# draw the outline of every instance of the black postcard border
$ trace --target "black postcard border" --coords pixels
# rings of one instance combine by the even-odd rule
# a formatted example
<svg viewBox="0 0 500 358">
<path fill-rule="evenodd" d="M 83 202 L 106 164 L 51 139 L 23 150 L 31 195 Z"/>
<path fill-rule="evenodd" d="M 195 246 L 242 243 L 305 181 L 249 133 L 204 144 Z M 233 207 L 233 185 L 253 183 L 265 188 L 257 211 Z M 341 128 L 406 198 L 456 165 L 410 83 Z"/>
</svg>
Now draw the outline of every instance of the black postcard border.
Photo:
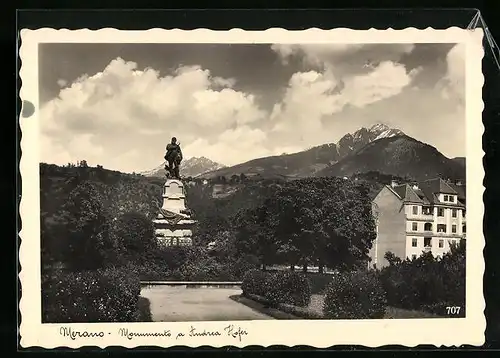
<svg viewBox="0 0 500 358">
<path fill-rule="evenodd" d="M 16 14 L 16 33 L 15 37 L 16 59 L 15 79 L 16 83 L 16 116 L 15 135 L 6 137 L 15 138 L 15 186 L 13 192 L 15 206 L 16 240 L 14 262 L 6 267 L 12 270 L 15 266 L 15 274 L 4 278 L 15 276 L 16 283 L 15 298 L 17 308 L 21 293 L 18 254 L 20 240 L 18 234 L 22 225 L 19 214 L 19 203 L 21 192 L 21 179 L 19 169 L 21 131 L 19 125 L 21 106 L 19 95 L 20 80 L 18 72 L 21 61 L 17 54 L 20 44 L 19 29 L 24 28 L 34 29 L 46 27 L 74 29 L 85 28 L 93 29 L 112 27 L 120 29 L 179 28 L 185 29 L 204 28 L 223 30 L 233 28 L 256 30 L 278 27 L 295 30 L 313 27 L 325 29 L 339 27 L 362 29 L 375 28 L 379 29 L 415 27 L 420 29 L 430 27 L 438 29 L 453 26 L 466 27 L 478 10 L 473 8 L 463 9 L 456 8 L 446 9 L 433 8 L 421 9 L 354 9 L 335 11 L 324 9 L 243 9 L 206 10 L 177 9 L 148 11 L 144 9 L 124 10 L 87 10 L 74 8 L 62 10 L 49 9 L 37 10 L 18 10 Z M 493 60 L 491 49 L 485 37 L 484 44 L 483 72 L 485 79 L 483 94 L 484 107 L 483 122 L 485 129 L 483 141 L 485 176 L 483 182 L 486 190 L 483 197 L 485 210 L 483 225 L 486 244 L 484 251 L 485 262 L 484 293 L 486 304 L 485 314 L 487 322 L 486 343 L 481 347 L 444 348 L 439 350 L 461 350 L 496 349 L 500 348 L 500 286 L 499 282 L 500 270 L 497 257 L 500 247 L 497 234 L 500 230 L 499 212 L 500 202 L 499 144 L 500 116 L 500 70 Z M 251 346 L 242 349 L 229 346 L 218 348 L 203 346 L 196 348 L 177 346 L 169 348 L 143 347 L 128 349 L 121 347 L 109 347 L 104 350 L 89 346 L 77 350 L 84 352 L 118 353 L 128 351 L 139 352 L 155 350 L 170 353 L 212 351 L 217 354 L 230 351 L 242 354 L 262 354 L 266 351 L 278 352 L 285 350 L 290 354 L 290 349 L 304 351 L 326 351 L 307 346 L 273 346 L 269 347 Z M 3 341 L 15 339 L 17 350 L 25 352 L 30 351 L 45 352 L 54 351 L 42 348 L 23 349 L 19 347 L 19 331 L 20 313 L 18 309 L 4 310 L 3 320 L 12 317 L 16 326 L 2 322 Z M 362 346 L 335 346 L 325 350 L 346 351 L 384 351 L 422 353 L 429 350 L 436 350 L 435 346 L 420 346 L 413 348 L 401 346 L 385 346 L 373 349 Z M 490 13 L 483 9 L 482 15 L 494 36 L 498 38 L 498 25 L 494 25 L 494 12 L 492 4 Z M 55 351 L 76 351 L 72 349 L 58 347 Z"/>
</svg>

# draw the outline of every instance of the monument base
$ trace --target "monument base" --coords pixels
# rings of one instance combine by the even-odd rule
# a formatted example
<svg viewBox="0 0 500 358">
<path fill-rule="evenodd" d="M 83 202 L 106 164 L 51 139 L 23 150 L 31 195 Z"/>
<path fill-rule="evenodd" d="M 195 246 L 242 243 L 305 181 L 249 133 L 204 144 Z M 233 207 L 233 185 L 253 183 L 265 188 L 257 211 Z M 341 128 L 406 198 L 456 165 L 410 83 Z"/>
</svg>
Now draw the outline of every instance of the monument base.
<svg viewBox="0 0 500 358">
<path fill-rule="evenodd" d="M 192 246 L 192 240 L 191 238 L 183 237 L 157 237 L 158 243 L 161 247 L 180 246 Z"/>
<path fill-rule="evenodd" d="M 164 186 L 163 195 L 163 204 L 159 211 L 157 218 L 153 222 L 155 229 L 156 238 L 161 246 L 188 246 L 192 245 L 192 228 L 196 222 L 191 218 L 185 204 L 185 196 L 184 187 L 181 181 L 176 179 L 167 179 Z"/>
</svg>

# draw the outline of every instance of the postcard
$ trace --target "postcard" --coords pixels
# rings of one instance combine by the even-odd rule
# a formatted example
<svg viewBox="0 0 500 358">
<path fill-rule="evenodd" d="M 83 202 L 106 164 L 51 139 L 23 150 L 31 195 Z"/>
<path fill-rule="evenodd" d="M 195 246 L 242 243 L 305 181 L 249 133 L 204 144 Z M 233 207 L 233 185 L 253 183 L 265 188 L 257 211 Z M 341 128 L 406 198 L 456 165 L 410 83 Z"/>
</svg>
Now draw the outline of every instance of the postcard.
<svg viewBox="0 0 500 358">
<path fill-rule="evenodd" d="M 376 347 L 392 344 L 413 347 L 422 344 L 441 346 L 480 345 L 484 342 L 483 253 L 482 85 L 483 30 L 453 29 L 358 30 L 348 29 L 290 31 L 276 28 L 260 31 L 165 30 L 153 29 L 146 31 L 25 29 L 21 31 L 20 58 L 21 140 L 20 169 L 22 185 L 20 208 L 20 343 L 22 347 L 162 347 L 306 345 L 319 348 L 341 345 Z"/>
</svg>

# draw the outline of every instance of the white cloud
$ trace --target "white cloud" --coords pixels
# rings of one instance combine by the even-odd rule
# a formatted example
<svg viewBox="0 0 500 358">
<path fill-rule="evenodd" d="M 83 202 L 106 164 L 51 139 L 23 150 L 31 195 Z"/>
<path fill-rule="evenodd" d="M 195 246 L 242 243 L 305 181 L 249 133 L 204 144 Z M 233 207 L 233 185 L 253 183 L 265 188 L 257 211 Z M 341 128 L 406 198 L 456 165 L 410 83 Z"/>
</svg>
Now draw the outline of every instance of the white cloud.
<svg viewBox="0 0 500 358">
<path fill-rule="evenodd" d="M 66 80 L 62 79 L 58 79 L 57 82 L 58 86 L 60 87 L 64 87 L 66 86 L 68 82 Z"/>
<path fill-rule="evenodd" d="M 416 122 L 405 124 L 408 128 L 420 126 L 422 119 L 448 118 L 448 108 L 454 108 L 454 100 L 448 99 L 442 100 L 439 95 L 457 96 L 464 79 L 463 51 L 455 48 L 447 55 L 448 71 L 445 80 L 425 96 L 408 94 L 412 78 L 423 69 L 419 67 L 409 72 L 398 61 L 402 55 L 411 51 L 414 45 L 374 45 L 297 46 L 281 45 L 272 47 L 284 60 L 297 55 L 314 66 L 291 76 L 281 98 L 269 113 L 260 108 L 254 95 L 235 88 L 235 79 L 212 76 L 209 70 L 196 66 L 181 67 L 166 75 L 150 68 L 139 70 L 136 63 L 117 58 L 100 72 L 83 76 L 61 90 L 58 97 L 47 103 L 41 111 L 42 144 L 41 161 L 62 164 L 85 159 L 92 165 L 100 164 L 108 168 L 131 172 L 151 169 L 163 160 L 163 152 L 172 135 L 181 141 L 185 158 L 193 156 L 204 156 L 229 166 L 258 157 L 296 152 L 316 145 L 334 141 L 347 132 L 378 121 L 397 121 L 404 117 Z M 437 114 L 436 106 L 446 107 Z"/>
<path fill-rule="evenodd" d="M 211 143 L 215 141 L 225 141 L 221 146 L 227 145 L 226 155 L 228 159 L 238 160 L 238 155 L 244 157 L 247 153 L 231 153 L 234 145 L 238 145 L 231 136 L 219 134 L 240 126 L 253 124 L 265 117 L 265 112 L 258 108 L 253 95 L 237 91 L 231 88 L 235 80 L 212 77 L 209 71 L 196 66 L 179 68 L 171 75 L 162 77 L 158 72 L 152 69 L 137 70 L 137 64 L 117 58 L 110 63 L 102 72 L 89 76 L 83 76 L 68 87 L 61 90 L 59 97 L 48 102 L 41 110 L 41 126 L 44 142 L 41 160 L 60 164 L 83 159 L 89 162 L 128 171 L 139 171 L 157 164 L 170 137 L 175 135 L 185 146 L 196 142 L 198 136 Z M 131 156 L 128 163 L 121 158 L 133 148 L 140 148 L 143 156 Z M 185 153 L 190 156 L 206 155 L 204 146 L 194 145 L 195 150 Z M 247 140 L 248 133 L 242 133 L 239 142 Z M 219 155 L 218 159 L 225 163 L 225 155 Z"/>
<path fill-rule="evenodd" d="M 229 165 L 233 165 L 256 158 L 272 154 L 272 153 L 265 145 L 267 138 L 267 134 L 260 129 L 253 129 L 247 126 L 241 126 L 234 129 L 229 129 L 221 133 L 211 141 L 205 138 L 199 138 L 193 142 L 182 148 L 185 153 L 200 153 L 213 160 Z"/>
<path fill-rule="evenodd" d="M 415 70 L 408 73 L 403 65 L 388 61 L 381 63 L 369 73 L 364 75 L 355 76 L 346 81 L 345 89 L 342 93 L 345 103 L 358 107 L 362 107 L 383 99 L 391 97 L 400 93 L 404 87 L 410 84 L 412 78 L 420 70 Z"/>
<path fill-rule="evenodd" d="M 331 72 L 327 71 L 322 73 L 314 71 L 295 73 L 290 80 L 282 102 L 276 105 L 272 111 L 271 118 L 274 124 L 273 130 L 282 143 L 292 144 L 298 142 L 308 143 L 314 145 L 332 141 L 330 132 L 324 130 L 325 122 L 332 121 L 335 115 L 343 111 L 346 106 L 361 108 L 379 101 L 389 98 L 398 94 L 410 83 L 412 78 L 419 70 L 408 73 L 403 65 L 388 61 L 381 63 L 370 72 L 347 77 L 338 81 Z"/>
<path fill-rule="evenodd" d="M 465 63 L 465 45 L 460 43 L 455 45 L 448 53 L 446 57 L 447 69 L 446 75 L 442 80 L 438 82 L 438 86 L 441 90 L 441 95 L 446 99 L 455 99 L 461 104 L 463 104 L 465 99 L 465 74 L 466 70 Z"/>
<path fill-rule="evenodd" d="M 338 76 L 343 76 L 355 73 L 361 73 L 370 71 L 369 65 L 377 66 L 380 63 L 386 61 L 398 62 L 403 55 L 409 53 L 413 50 L 414 44 L 345 44 L 339 43 L 337 44 L 276 44 L 271 47 L 281 58 L 285 64 L 292 58 L 300 58 L 307 64 L 328 70 Z"/>
</svg>

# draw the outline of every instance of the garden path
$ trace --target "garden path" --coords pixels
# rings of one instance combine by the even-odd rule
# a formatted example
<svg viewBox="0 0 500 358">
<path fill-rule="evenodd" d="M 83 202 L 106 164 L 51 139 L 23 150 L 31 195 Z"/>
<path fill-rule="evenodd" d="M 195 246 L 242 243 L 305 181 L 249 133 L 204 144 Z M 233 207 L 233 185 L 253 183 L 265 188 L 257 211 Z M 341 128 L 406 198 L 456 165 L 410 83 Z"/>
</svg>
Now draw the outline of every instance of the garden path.
<svg viewBox="0 0 500 358">
<path fill-rule="evenodd" d="M 187 288 L 185 287 L 159 286 L 144 287 L 141 291 L 141 296 L 149 300 L 152 320 L 158 322 L 201 321 L 249 320 L 270 320 L 274 318 L 258 312 L 244 305 L 230 299 L 230 296 L 241 294 L 241 288 Z"/>
</svg>

